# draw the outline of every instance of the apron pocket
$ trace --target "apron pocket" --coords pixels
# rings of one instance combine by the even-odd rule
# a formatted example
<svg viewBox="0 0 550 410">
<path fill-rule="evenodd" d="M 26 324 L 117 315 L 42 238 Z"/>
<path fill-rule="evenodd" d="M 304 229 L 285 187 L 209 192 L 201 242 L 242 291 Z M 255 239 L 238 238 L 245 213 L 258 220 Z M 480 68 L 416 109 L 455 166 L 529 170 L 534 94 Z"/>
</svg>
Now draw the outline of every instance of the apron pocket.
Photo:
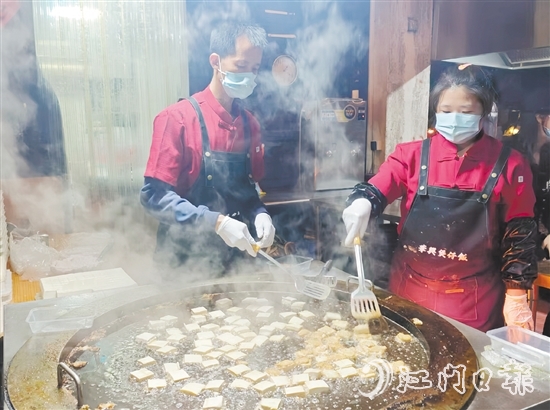
<svg viewBox="0 0 550 410">
<path fill-rule="evenodd" d="M 406 264 L 404 264 L 396 284 L 397 284 L 396 294 L 418 304 L 430 309 L 433 309 L 429 302 L 430 300 L 428 287 L 425 284 L 416 279 L 417 273 Z"/>
<path fill-rule="evenodd" d="M 478 285 L 476 277 L 459 281 L 458 286 L 449 287 L 448 289 L 438 289 L 433 295 L 435 302 L 434 310 L 441 314 L 462 322 L 468 322 L 478 320 Z"/>
</svg>

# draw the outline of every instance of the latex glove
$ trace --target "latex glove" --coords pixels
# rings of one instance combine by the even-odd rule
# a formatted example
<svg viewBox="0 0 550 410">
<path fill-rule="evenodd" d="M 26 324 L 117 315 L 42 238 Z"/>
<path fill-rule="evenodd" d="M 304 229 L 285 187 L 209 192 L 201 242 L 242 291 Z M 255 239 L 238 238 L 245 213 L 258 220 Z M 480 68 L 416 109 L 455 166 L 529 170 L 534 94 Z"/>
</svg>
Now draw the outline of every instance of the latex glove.
<svg viewBox="0 0 550 410">
<path fill-rule="evenodd" d="M 550 234 L 546 236 L 546 237 L 543 241 L 542 245 L 542 249 L 546 249 L 546 251 L 550 253 Z"/>
<path fill-rule="evenodd" d="M 216 230 L 216 232 L 224 241 L 228 246 L 237 248 L 242 251 L 247 251 L 250 255 L 255 257 L 257 253 L 254 250 L 252 246 L 255 242 L 248 229 L 247 225 L 241 222 L 224 215 L 224 217 Z"/>
<path fill-rule="evenodd" d="M 266 213 L 259 213 L 256 217 L 254 223 L 256 230 L 257 235 L 259 239 L 258 245 L 262 248 L 266 248 L 272 245 L 274 240 L 275 234 L 275 227 L 273 226 L 271 217 Z"/>
<path fill-rule="evenodd" d="M 352 204 L 345 209 L 342 216 L 346 228 L 347 234 L 346 238 L 344 242 L 345 246 L 352 246 L 354 238 L 357 236 L 362 237 L 366 231 L 372 208 L 371 202 L 364 198 L 358 198 L 352 202 Z"/>
<path fill-rule="evenodd" d="M 506 294 L 503 310 L 505 321 L 508 326 L 517 326 L 528 329 L 534 330 L 534 325 L 531 311 L 528 305 L 527 298 L 527 294 L 514 296 Z"/>
</svg>

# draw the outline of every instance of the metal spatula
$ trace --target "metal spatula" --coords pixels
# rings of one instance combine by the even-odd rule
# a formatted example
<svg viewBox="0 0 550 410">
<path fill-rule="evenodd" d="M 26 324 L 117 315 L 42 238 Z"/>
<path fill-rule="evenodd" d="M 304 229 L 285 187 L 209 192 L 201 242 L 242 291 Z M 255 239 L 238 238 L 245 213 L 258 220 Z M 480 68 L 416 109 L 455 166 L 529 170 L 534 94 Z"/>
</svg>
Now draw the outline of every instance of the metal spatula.
<svg viewBox="0 0 550 410">
<path fill-rule="evenodd" d="M 357 269 L 357 273 L 359 282 L 359 286 L 351 295 L 351 310 L 353 317 L 359 320 L 365 320 L 370 327 L 370 321 L 374 319 L 382 318 L 382 316 L 376 295 L 367 286 L 367 281 L 364 276 L 364 272 L 361 248 L 361 240 L 359 236 L 354 239 L 354 247 Z M 368 281 L 371 287 L 372 289 L 372 282 Z"/>
<path fill-rule="evenodd" d="M 331 289 L 330 287 L 323 284 L 314 282 L 310 280 L 307 280 L 303 277 L 299 275 L 294 275 L 281 264 L 258 247 L 255 245 L 253 245 L 254 250 L 272 263 L 291 276 L 294 280 L 295 286 L 297 290 L 301 293 L 305 295 L 316 299 L 323 300 L 329 296 Z"/>
</svg>

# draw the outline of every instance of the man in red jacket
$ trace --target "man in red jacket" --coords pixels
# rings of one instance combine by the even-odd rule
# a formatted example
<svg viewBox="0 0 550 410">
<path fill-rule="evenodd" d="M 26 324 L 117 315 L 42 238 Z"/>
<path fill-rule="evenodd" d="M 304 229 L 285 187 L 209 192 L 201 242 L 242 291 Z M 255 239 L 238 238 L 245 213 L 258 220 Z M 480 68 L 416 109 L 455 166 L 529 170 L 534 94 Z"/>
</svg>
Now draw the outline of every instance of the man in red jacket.
<svg viewBox="0 0 550 410">
<path fill-rule="evenodd" d="M 235 248 L 254 256 L 256 242 L 249 230 L 249 225 L 256 235 L 260 248 L 272 245 L 275 233 L 271 219 L 259 197 L 254 183 L 262 178 L 264 170 L 260 126 L 255 118 L 241 107 L 240 100 L 248 97 L 253 91 L 264 48 L 267 44 L 265 30 L 255 25 L 227 22 L 217 27 L 211 34 L 209 62 L 213 70 L 212 79 L 207 88 L 166 108 L 154 120 L 153 138 L 140 199 L 146 210 L 160 221 L 157 237 L 156 261 L 173 268 L 186 264 L 194 269 L 205 268 L 213 273 L 225 271 L 239 253 Z"/>
</svg>

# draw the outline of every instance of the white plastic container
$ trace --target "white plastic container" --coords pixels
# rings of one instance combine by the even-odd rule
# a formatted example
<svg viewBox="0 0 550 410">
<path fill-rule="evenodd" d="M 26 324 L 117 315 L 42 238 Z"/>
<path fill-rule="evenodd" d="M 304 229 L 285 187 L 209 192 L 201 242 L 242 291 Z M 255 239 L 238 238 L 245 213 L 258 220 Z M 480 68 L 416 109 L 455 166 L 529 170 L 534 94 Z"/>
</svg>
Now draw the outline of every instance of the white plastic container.
<svg viewBox="0 0 550 410">
<path fill-rule="evenodd" d="M 526 329 L 514 326 L 507 326 L 500 328 L 491 330 L 486 332 L 490 339 L 493 350 L 501 354 L 525 363 L 549 373 L 550 373 L 550 337 L 545 336 Z"/>
<path fill-rule="evenodd" d="M 73 330 L 88 328 L 92 326 L 94 318 L 94 314 L 89 314 L 77 315 L 71 312 L 71 307 L 52 306 L 54 307 L 44 307 L 31 309 L 26 319 L 30 326 L 33 333 L 59 332 Z"/>
<path fill-rule="evenodd" d="M 292 274 L 304 276 L 308 277 L 317 275 L 318 272 L 310 271 L 310 266 L 312 262 L 313 258 L 296 255 L 288 255 L 283 257 L 277 258 L 276 261 L 278 262 L 291 272 Z M 276 266 L 270 263 L 269 267 L 270 271 L 275 274 L 278 274 L 282 271 Z"/>
</svg>

